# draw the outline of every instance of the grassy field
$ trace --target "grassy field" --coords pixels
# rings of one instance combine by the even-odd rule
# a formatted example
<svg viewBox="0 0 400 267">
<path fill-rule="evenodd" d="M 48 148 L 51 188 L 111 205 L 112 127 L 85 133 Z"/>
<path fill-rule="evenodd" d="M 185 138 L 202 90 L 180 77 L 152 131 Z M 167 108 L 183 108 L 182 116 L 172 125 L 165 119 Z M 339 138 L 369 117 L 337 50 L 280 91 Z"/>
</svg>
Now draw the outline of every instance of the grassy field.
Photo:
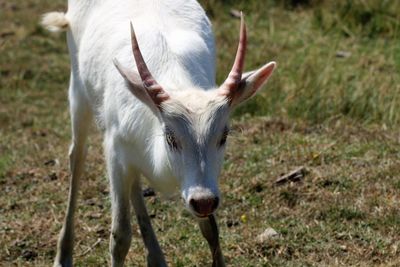
<svg viewBox="0 0 400 267">
<path fill-rule="evenodd" d="M 223 80 L 233 59 L 237 39 L 238 21 L 229 14 L 232 8 L 245 11 L 249 34 L 247 69 L 255 68 L 269 60 L 278 61 L 278 68 L 266 88 L 253 100 L 239 108 L 235 114 L 221 184 L 223 203 L 218 213 L 223 251 L 229 266 L 400 266 L 400 48 L 400 2 L 371 0 L 345 1 L 301 0 L 229 1 L 203 0 L 202 4 L 213 22 L 218 46 L 218 80 Z M 65 211 L 69 176 L 67 154 L 70 139 L 67 94 L 69 63 L 64 35 L 51 35 L 38 26 L 39 16 L 46 11 L 66 10 L 65 0 L 0 1 L 0 168 L 0 266 L 50 266 L 55 254 L 57 237 Z M 105 266 L 109 264 L 108 241 L 110 222 L 108 183 L 105 174 L 100 134 L 96 130 L 91 138 L 86 172 L 79 200 L 75 253 L 75 266 Z M 209 266 L 211 261 L 208 249 L 193 219 L 179 199 L 169 200 L 158 195 L 146 199 L 153 224 L 170 266 Z M 135 222 L 134 237 L 127 261 L 127 266 L 145 266 L 145 252 Z M 275 179 L 302 165 L 308 170 L 302 181 L 275 185 Z M 256 237 L 268 227 L 275 229 L 281 236 L 264 242 L 255 242 Z"/>
</svg>

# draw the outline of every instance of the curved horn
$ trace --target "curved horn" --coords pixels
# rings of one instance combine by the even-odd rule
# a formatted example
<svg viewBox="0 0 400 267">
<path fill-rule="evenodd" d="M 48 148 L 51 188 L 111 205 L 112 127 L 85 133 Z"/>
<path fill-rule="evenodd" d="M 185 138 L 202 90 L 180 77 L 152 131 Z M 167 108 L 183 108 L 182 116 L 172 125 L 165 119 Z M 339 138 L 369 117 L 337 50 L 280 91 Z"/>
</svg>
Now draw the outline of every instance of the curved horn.
<svg viewBox="0 0 400 267">
<path fill-rule="evenodd" d="M 235 59 L 233 66 L 227 78 L 221 86 L 222 91 L 223 90 L 224 94 L 229 95 L 232 90 L 236 90 L 241 80 L 243 69 L 246 50 L 247 42 L 247 36 L 243 13 L 241 11 L 241 16 L 240 35 L 239 42 Z"/>
<path fill-rule="evenodd" d="M 134 56 L 138 71 L 144 86 L 152 99 L 157 106 L 158 106 L 164 101 L 169 99 L 169 96 L 153 77 L 148 68 L 144 60 L 139 47 L 133 26 L 132 22 L 130 23 L 131 29 L 131 35 L 132 51 Z"/>
</svg>

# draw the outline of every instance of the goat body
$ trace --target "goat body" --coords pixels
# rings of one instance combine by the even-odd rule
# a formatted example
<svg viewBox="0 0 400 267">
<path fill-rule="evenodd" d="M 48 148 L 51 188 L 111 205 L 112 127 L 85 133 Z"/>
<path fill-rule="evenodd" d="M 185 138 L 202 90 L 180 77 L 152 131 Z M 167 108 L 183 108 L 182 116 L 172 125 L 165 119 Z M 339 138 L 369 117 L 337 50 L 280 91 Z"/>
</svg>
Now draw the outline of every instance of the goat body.
<svg viewBox="0 0 400 267">
<path fill-rule="evenodd" d="M 235 63 L 226 81 L 218 88 L 215 83 L 215 46 L 211 25 L 200 5 L 195 0 L 93 0 L 87 1 L 69 0 L 67 14 L 53 12 L 44 15 L 43 24 L 51 30 L 67 30 L 67 39 L 71 61 L 71 72 L 69 96 L 72 126 L 72 142 L 70 153 L 71 180 L 67 212 L 59 240 L 55 266 L 72 266 L 72 255 L 74 224 L 74 212 L 79 181 L 83 170 L 88 130 L 91 121 L 95 120 L 104 133 L 104 147 L 111 190 L 112 212 L 112 225 L 110 245 L 113 266 L 122 266 L 130 245 L 131 235 L 131 204 L 135 211 L 148 253 L 148 266 L 167 266 L 150 223 L 141 193 L 140 176 L 144 176 L 158 190 L 168 194 L 180 191 L 186 206 L 198 219 L 203 234 L 209 243 L 213 254 L 213 266 L 225 266 L 218 242 L 218 233 L 213 213 L 219 204 L 218 176 L 222 165 L 229 115 L 234 107 L 252 96 L 267 81 L 275 66 L 274 62 L 265 65 L 259 69 L 242 76 L 246 43 L 246 29 L 242 18 L 240 41 Z M 129 21 L 133 27 L 129 36 Z"/>
</svg>

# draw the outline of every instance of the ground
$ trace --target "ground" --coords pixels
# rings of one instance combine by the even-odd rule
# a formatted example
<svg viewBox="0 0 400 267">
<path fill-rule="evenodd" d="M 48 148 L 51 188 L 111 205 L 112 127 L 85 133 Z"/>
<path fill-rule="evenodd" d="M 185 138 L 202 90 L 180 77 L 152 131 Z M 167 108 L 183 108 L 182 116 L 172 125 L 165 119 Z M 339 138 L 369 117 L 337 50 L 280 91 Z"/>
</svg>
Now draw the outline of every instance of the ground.
<svg viewBox="0 0 400 267">
<path fill-rule="evenodd" d="M 327 1 L 217 1 L 201 1 L 212 21 L 217 37 L 219 82 L 226 75 L 233 60 L 239 21 L 230 15 L 231 9 L 244 10 L 249 31 L 247 69 L 254 68 L 270 60 L 278 61 L 278 68 L 265 89 L 253 100 L 242 106 L 234 115 L 224 168 L 220 179 L 223 201 L 218 212 L 223 253 L 229 266 L 400 266 L 400 260 L 400 112 L 400 87 L 399 10 L 399 1 L 343 1 L 336 6 Z M 50 266 L 55 254 L 57 237 L 65 211 L 69 176 L 67 154 L 70 139 L 69 118 L 66 88 L 68 83 L 69 64 L 64 34 L 48 34 L 38 24 L 41 13 L 66 9 L 64 1 L 28 0 L 14 3 L 0 0 L 0 188 L 0 266 Z M 79 198 L 75 252 L 75 266 L 105 266 L 109 264 L 108 241 L 110 222 L 110 203 L 102 153 L 100 133 L 93 127 L 86 169 Z M 158 194 L 146 198 L 153 225 L 170 266 L 209 266 L 211 261 L 208 249 L 194 220 L 178 198 L 167 199 Z M 145 266 L 145 253 L 136 223 L 133 223 L 134 237 L 127 261 L 127 266 Z M 301 166 L 306 168 L 305 176 L 299 181 L 276 185 L 275 179 Z M 279 237 L 259 243 L 255 240 L 266 228 L 273 228 L 279 233 Z"/>
</svg>

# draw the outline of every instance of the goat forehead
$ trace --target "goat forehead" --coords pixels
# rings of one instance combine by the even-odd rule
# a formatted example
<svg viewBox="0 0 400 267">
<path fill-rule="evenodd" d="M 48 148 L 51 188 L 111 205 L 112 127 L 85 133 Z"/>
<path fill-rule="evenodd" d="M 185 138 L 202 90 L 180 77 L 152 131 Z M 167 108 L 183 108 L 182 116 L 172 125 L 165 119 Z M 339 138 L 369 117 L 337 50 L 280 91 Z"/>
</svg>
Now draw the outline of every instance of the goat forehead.
<svg viewBox="0 0 400 267">
<path fill-rule="evenodd" d="M 204 135 L 209 133 L 210 131 L 217 130 L 219 123 L 223 128 L 225 125 L 225 121 L 229 112 L 226 100 L 213 92 L 196 90 L 190 90 L 174 94 L 171 101 L 167 104 L 164 107 L 165 112 L 170 119 L 180 128 L 186 128 L 185 130 L 197 133 L 197 135 Z"/>
<path fill-rule="evenodd" d="M 173 98 L 187 109 L 191 113 L 196 114 L 200 114 L 204 113 L 208 110 L 218 108 L 219 105 L 223 104 L 223 99 L 216 94 L 215 91 L 206 91 L 194 89 L 190 89 L 192 90 L 187 90 L 181 91 L 175 94 L 174 94 Z"/>
</svg>

